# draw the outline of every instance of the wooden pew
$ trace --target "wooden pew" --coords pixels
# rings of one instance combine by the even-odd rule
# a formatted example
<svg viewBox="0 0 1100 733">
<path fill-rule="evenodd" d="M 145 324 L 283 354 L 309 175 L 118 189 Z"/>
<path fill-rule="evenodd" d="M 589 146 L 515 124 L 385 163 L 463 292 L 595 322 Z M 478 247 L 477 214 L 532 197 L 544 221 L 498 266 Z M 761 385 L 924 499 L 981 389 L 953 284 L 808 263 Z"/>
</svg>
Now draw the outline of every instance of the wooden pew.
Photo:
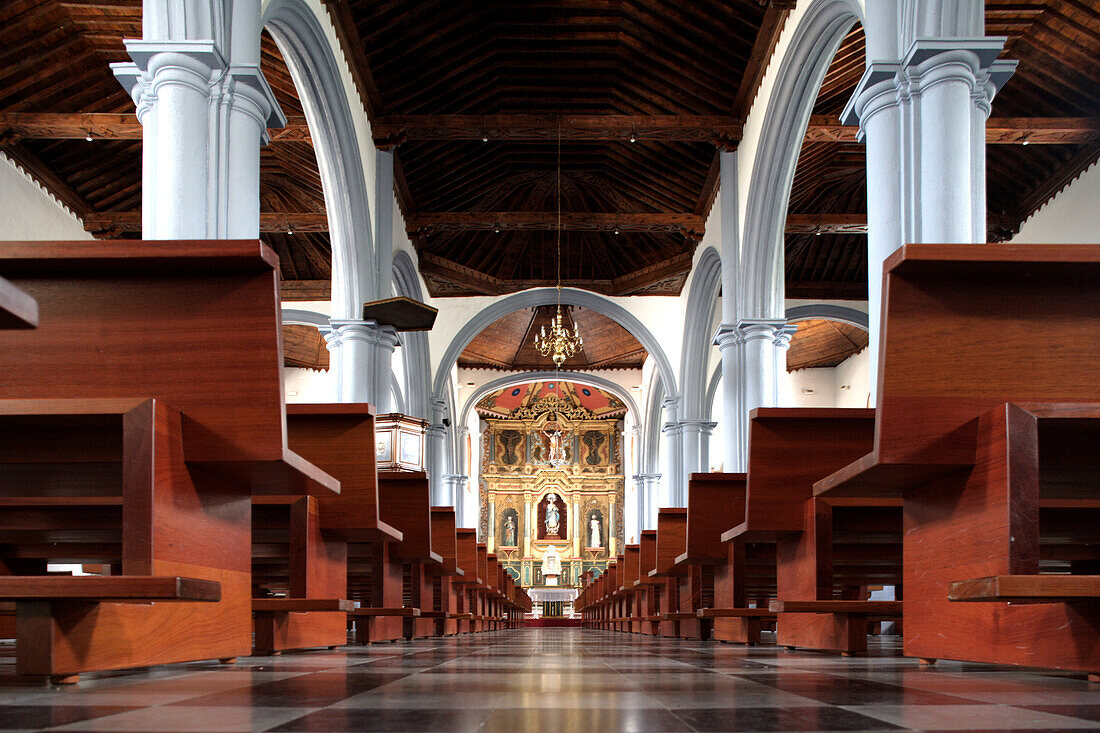
<svg viewBox="0 0 1100 733">
<path fill-rule="evenodd" d="M 708 639 L 711 629 L 710 616 L 698 615 L 700 610 L 714 608 L 714 566 L 726 560 L 727 550 L 721 539 L 722 532 L 741 522 L 744 516 L 745 494 L 745 475 L 729 473 L 694 473 L 689 479 L 684 551 L 677 555 L 666 573 L 677 586 L 676 596 L 679 604 L 674 611 L 681 614 L 678 624 L 678 635 L 682 638 Z"/>
<path fill-rule="evenodd" d="M 1100 250 L 1094 245 L 906 245 L 884 263 L 884 318 L 874 447 L 868 454 L 816 483 L 814 492 L 823 498 L 861 496 L 901 498 L 904 505 L 904 652 L 927 661 L 943 658 L 1100 673 L 1100 603 L 1096 602 L 1098 526 L 1096 439 L 1100 330 L 1095 314 L 1100 311 Z"/>
<path fill-rule="evenodd" d="M 500 587 L 502 570 L 495 553 L 486 553 L 486 569 L 488 589 L 486 594 L 487 606 L 487 620 L 488 630 L 495 631 L 501 629 L 501 620 L 503 612 L 503 606 L 502 602 L 503 594 Z"/>
<path fill-rule="evenodd" d="M 406 619 L 405 631 L 406 638 L 431 637 L 435 627 L 434 619 L 422 615 L 434 611 L 434 576 L 443 570 L 442 557 L 433 550 L 431 531 L 430 494 L 427 476 L 422 472 L 384 471 L 378 473 L 379 512 L 382 519 L 402 533 L 402 542 L 391 545 L 391 558 L 404 564 L 404 577 L 403 606 L 415 610 L 415 614 Z"/>
<path fill-rule="evenodd" d="M 340 552 L 334 542 L 345 545 L 344 596 L 360 606 L 348 612 L 346 621 L 354 624 L 355 638 L 358 643 L 395 640 L 403 637 L 403 620 L 412 612 L 402 605 L 402 564 L 390 558 L 390 545 L 404 539 L 400 532 L 380 519 L 375 454 L 362 448 L 374 444 L 374 407 L 363 403 L 293 404 L 287 406 L 288 443 L 297 452 L 341 481 L 341 494 L 318 498 L 318 520 L 321 534 L 330 550 L 323 563 L 340 562 L 330 554 Z M 325 589 L 314 587 L 315 598 L 338 592 L 340 582 L 332 578 Z M 335 625 L 335 614 L 321 622 Z"/>
<path fill-rule="evenodd" d="M 277 257 L 256 241 L 178 242 L 95 242 L 0 243 L 0 271 L 39 304 L 42 317 L 37 330 L 0 330 L 0 434 L 0 496 L 6 504 L 0 523 L 0 601 L 15 599 L 18 606 L 17 671 L 72 682 L 82 672 L 242 655 L 251 650 L 250 523 L 252 493 L 321 495 L 339 490 L 337 481 L 287 449 L 282 392 Z M 99 578 L 48 578 L 31 593 L 23 576 L 40 575 L 49 561 L 105 564 L 121 573 L 110 582 L 130 586 L 125 603 L 114 593 L 96 596 Z M 160 582 L 180 590 L 166 597 Z"/>
<path fill-rule="evenodd" d="M 480 630 L 478 616 L 480 588 L 483 582 L 478 572 L 478 552 L 475 528 L 457 528 L 456 533 L 456 550 L 457 564 L 464 569 L 464 576 L 455 579 L 455 583 L 461 588 L 461 610 L 458 619 L 458 632 L 469 633 Z"/>
<path fill-rule="evenodd" d="M 347 614 L 355 605 L 347 599 L 347 543 L 323 530 L 320 521 L 317 498 L 309 496 L 271 497 L 253 497 L 252 518 L 252 571 L 254 639 L 254 654 L 268 655 L 288 650 L 316 647 L 336 647 L 347 642 Z"/>
<path fill-rule="evenodd" d="M 479 541 L 476 545 L 478 569 L 478 577 L 481 578 L 481 583 L 477 590 L 476 597 L 476 631 L 486 631 L 491 630 L 489 614 L 490 610 L 491 580 L 488 575 L 489 570 L 487 544 Z"/>
<path fill-rule="evenodd" d="M 659 627 L 659 588 L 665 581 L 661 578 L 655 578 L 652 574 L 656 567 L 657 559 L 657 530 L 643 530 L 640 535 L 639 566 L 639 579 L 634 583 L 638 591 L 635 596 L 635 616 L 638 620 L 640 633 L 648 635 L 657 635 Z"/>
<path fill-rule="evenodd" d="M 624 595 L 624 615 L 627 619 L 624 623 L 622 630 L 631 633 L 639 633 L 641 624 L 637 614 L 637 605 L 636 596 L 641 592 L 637 583 L 640 577 L 640 544 L 628 545 L 624 548 L 624 555 L 621 591 Z"/>
<path fill-rule="evenodd" d="M 456 516 L 454 507 L 431 507 L 431 524 L 433 549 L 443 560 L 443 572 L 437 577 L 436 604 L 441 615 L 436 621 L 436 636 L 452 636 L 459 633 L 459 618 L 464 612 L 464 587 L 461 582 L 465 575 L 465 571 L 458 563 Z"/>
<path fill-rule="evenodd" d="M 661 579 L 662 583 L 653 587 L 657 594 L 659 607 L 659 623 L 658 632 L 660 636 L 674 637 L 679 636 L 679 625 L 682 618 L 678 594 L 679 586 L 673 570 L 677 557 L 683 553 L 686 546 L 687 516 L 687 508 L 661 508 L 658 512 L 658 520 L 655 568 L 649 572 L 650 578 Z"/>
<path fill-rule="evenodd" d="M 883 502 L 857 501 L 839 508 L 813 500 L 813 482 L 862 453 L 872 444 L 874 424 L 872 410 L 820 408 L 763 408 L 751 412 L 749 457 L 743 522 L 721 535 L 730 544 L 729 555 L 715 587 L 719 602 L 715 625 L 715 639 L 757 644 L 762 623 L 783 607 L 777 626 L 777 640 L 781 645 L 856 653 L 866 648 L 867 612 L 872 610 L 852 587 L 890 582 L 900 569 L 898 553 L 900 508 L 872 506 Z M 778 601 L 801 601 L 800 606 L 769 606 L 763 601 L 770 593 L 773 576 Z M 749 558 L 763 559 L 768 572 L 749 574 L 762 566 L 749 564 Z M 876 573 L 883 561 L 894 571 L 883 577 Z M 756 598 L 756 608 L 749 608 L 748 598 Z M 849 603 L 837 606 L 838 594 Z"/>
</svg>

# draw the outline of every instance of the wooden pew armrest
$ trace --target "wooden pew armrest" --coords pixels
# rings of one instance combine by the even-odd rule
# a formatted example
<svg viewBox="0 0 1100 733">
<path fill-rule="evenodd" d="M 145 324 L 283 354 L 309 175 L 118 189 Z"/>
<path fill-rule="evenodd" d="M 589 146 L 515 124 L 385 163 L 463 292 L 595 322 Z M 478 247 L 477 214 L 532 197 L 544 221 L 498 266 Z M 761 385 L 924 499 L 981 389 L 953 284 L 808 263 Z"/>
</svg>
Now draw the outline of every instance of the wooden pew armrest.
<svg viewBox="0 0 1100 733">
<path fill-rule="evenodd" d="M 1053 603 L 1088 602 L 1100 602 L 1100 575 L 1002 575 L 951 582 L 949 589 L 950 601 L 971 602 Z"/>
<path fill-rule="evenodd" d="M 359 607 L 349 611 L 349 615 L 372 617 L 376 616 L 383 617 L 391 617 L 395 616 L 406 617 L 419 617 L 421 614 L 420 609 L 411 607 L 393 608 Z"/>
<path fill-rule="evenodd" d="M 346 599 L 272 598 L 254 599 L 252 601 L 252 611 L 257 612 L 349 612 L 354 610 L 354 602 Z"/>
<path fill-rule="evenodd" d="M 700 618 L 765 618 L 774 619 L 777 615 L 768 609 L 758 608 L 704 608 L 696 610 L 696 615 Z"/>
<path fill-rule="evenodd" d="M 769 610 L 774 613 L 808 613 L 841 614 L 886 617 L 902 617 L 902 601 L 816 600 L 801 601 L 797 600 L 770 600 Z"/>
<path fill-rule="evenodd" d="M 217 602 L 221 600 L 221 584 L 216 581 L 176 576 L 1 576 L 0 581 L 0 600 L 11 601 L 74 601 L 140 603 L 168 601 L 188 601 Z"/>
</svg>

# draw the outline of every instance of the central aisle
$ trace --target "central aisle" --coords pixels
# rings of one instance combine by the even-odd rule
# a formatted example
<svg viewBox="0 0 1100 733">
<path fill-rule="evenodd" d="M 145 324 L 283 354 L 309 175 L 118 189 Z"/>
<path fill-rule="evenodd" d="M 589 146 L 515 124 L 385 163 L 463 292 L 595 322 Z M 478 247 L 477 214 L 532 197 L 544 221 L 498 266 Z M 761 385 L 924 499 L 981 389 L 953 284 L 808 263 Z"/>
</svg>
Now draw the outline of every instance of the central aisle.
<svg viewBox="0 0 1100 733">
<path fill-rule="evenodd" d="M 897 657 L 896 639 L 879 637 L 871 658 L 845 658 L 788 651 L 769 645 L 751 648 L 705 642 L 687 642 L 573 629 L 526 629 L 461 637 L 240 660 L 236 665 L 186 664 L 125 673 L 89 675 L 73 688 L 58 689 L 16 678 L 10 646 L 0 646 L 0 730 L 37 729 L 123 731 L 146 730 L 198 731 L 247 730 L 304 731 L 500 731 L 510 733 L 586 733 L 590 731 L 699 731 L 962 729 L 1079 729 L 1100 727 L 1100 687 L 1066 675 L 1036 674 L 943 661 L 931 670 L 919 670 L 913 660 Z"/>
</svg>

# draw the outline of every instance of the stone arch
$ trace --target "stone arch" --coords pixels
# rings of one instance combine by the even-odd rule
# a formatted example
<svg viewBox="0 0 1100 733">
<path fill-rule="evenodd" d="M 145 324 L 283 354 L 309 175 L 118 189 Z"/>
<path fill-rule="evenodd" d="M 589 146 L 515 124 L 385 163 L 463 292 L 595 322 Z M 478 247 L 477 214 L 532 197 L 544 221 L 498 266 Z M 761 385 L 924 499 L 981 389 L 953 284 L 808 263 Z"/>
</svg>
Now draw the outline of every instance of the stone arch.
<svg viewBox="0 0 1100 733">
<path fill-rule="evenodd" d="M 303 106 L 313 142 L 326 202 L 332 252 L 332 318 L 360 319 L 362 303 L 375 299 L 375 284 L 368 267 L 374 256 L 369 198 L 354 118 L 342 83 L 337 60 L 316 14 L 305 0 L 271 0 L 264 13 L 262 24 L 270 33 L 284 57 Z"/>
<path fill-rule="evenodd" d="M 750 318 L 782 318 L 784 303 L 784 236 L 788 202 L 798 157 L 814 103 L 828 68 L 844 37 L 855 24 L 863 20 L 863 10 L 858 0 L 817 0 L 810 7 L 799 23 L 778 72 L 776 84 L 765 112 L 763 126 L 752 169 L 742 241 L 746 247 L 744 287 L 740 293 L 741 313 Z"/>
<path fill-rule="evenodd" d="M 722 376 L 722 364 L 720 363 L 713 369 L 708 381 L 704 409 L 704 414 L 708 419 L 713 413 L 715 400 Z"/>
<path fill-rule="evenodd" d="M 469 320 L 452 339 L 437 368 L 433 386 L 433 398 L 442 399 L 451 369 L 466 346 L 483 330 L 499 318 L 521 309 L 557 303 L 558 294 L 555 288 L 537 288 L 507 296 L 483 309 Z M 610 318 L 622 326 L 640 342 L 654 360 L 667 397 L 671 399 L 679 399 L 675 374 L 663 350 L 649 329 L 635 316 L 621 306 L 598 294 L 584 290 L 565 288 L 561 290 L 561 303 L 590 309 Z"/>
<path fill-rule="evenodd" d="M 681 357 L 682 419 L 705 419 L 704 404 L 706 381 L 706 369 L 714 336 L 710 331 L 714 310 L 721 287 L 721 257 L 713 247 L 707 247 L 698 260 L 688 295 Z"/>
<path fill-rule="evenodd" d="M 837 321 L 856 326 L 865 331 L 869 331 L 869 317 L 867 313 L 850 307 L 827 304 L 812 304 L 788 308 L 785 314 L 786 320 L 791 321 L 818 319 Z"/>
<path fill-rule="evenodd" d="M 424 419 L 430 418 L 430 391 L 431 387 L 429 343 L 427 334 L 423 332 L 406 332 L 401 335 L 403 350 L 406 392 L 405 397 L 405 406 L 410 415 Z M 393 286 L 395 295 L 408 297 L 423 302 L 424 298 L 414 262 L 409 254 L 403 250 L 398 250 L 393 257 Z"/>
</svg>

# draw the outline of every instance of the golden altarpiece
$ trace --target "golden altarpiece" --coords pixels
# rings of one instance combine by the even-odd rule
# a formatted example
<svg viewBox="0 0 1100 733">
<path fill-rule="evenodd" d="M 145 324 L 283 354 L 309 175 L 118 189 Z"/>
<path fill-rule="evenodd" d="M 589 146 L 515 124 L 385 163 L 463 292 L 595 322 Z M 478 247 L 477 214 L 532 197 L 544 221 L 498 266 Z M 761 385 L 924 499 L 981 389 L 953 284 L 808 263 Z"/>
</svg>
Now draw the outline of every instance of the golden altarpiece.
<svg viewBox="0 0 1100 733">
<path fill-rule="evenodd" d="M 481 482 L 481 535 L 509 573 L 525 587 L 553 584 L 570 586 L 588 569 L 600 574 L 621 545 L 624 478 L 622 470 L 622 418 L 626 411 L 621 401 L 603 390 L 569 382 L 546 381 L 505 388 L 483 398 L 476 407 L 484 422 Z M 557 578 L 544 578 L 543 567 L 558 565 L 546 555 L 557 555 L 561 570 Z"/>
</svg>

